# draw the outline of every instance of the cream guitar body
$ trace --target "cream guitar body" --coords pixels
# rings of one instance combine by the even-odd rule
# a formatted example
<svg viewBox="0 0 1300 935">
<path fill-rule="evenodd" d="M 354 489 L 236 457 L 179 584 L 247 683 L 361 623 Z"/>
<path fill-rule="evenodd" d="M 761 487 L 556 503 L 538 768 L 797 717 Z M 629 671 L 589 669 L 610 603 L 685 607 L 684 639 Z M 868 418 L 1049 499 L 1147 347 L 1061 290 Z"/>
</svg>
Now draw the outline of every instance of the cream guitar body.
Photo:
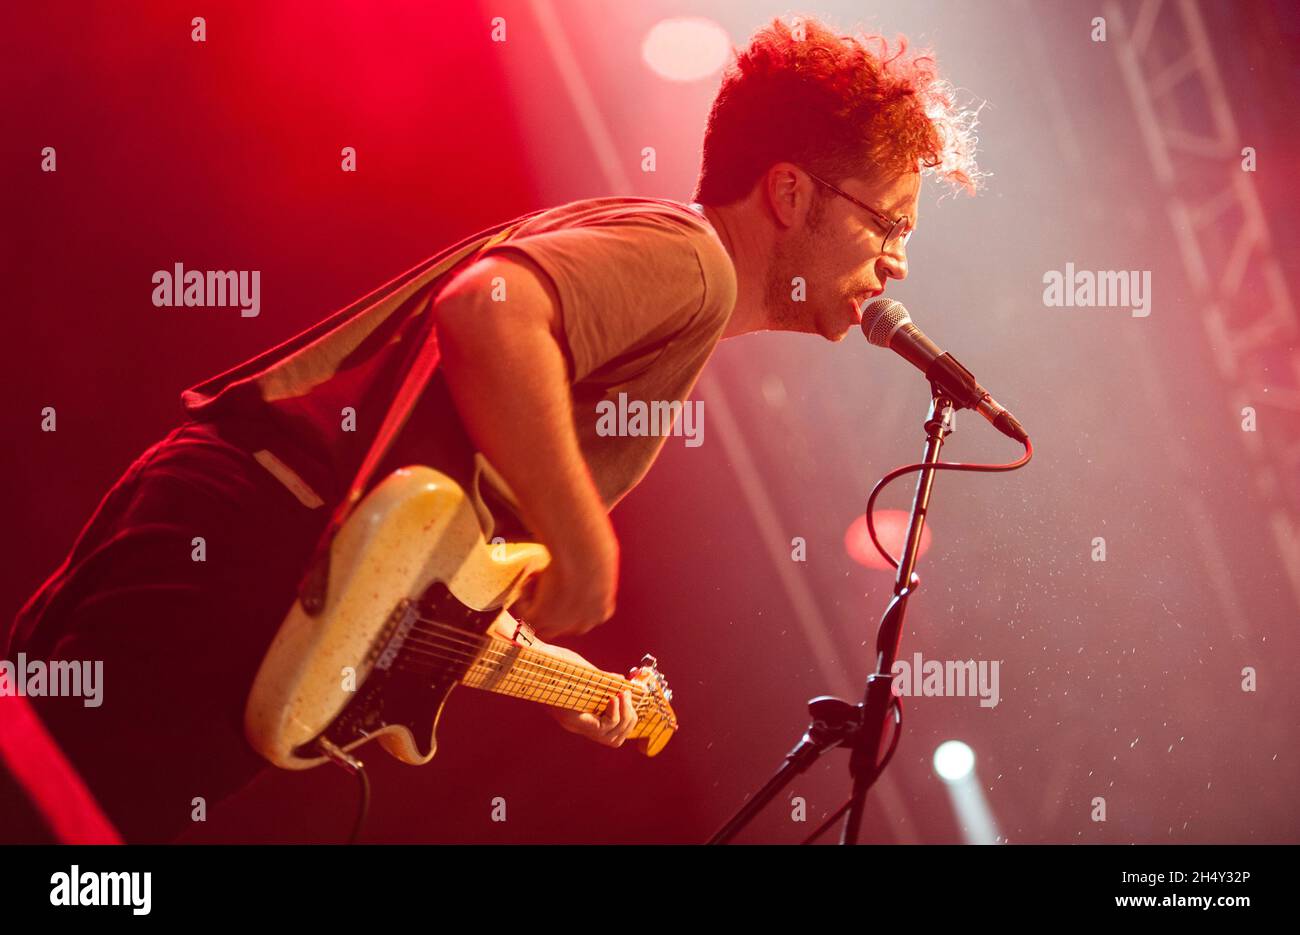
<svg viewBox="0 0 1300 935">
<path fill-rule="evenodd" d="M 313 617 L 296 601 L 273 641 L 254 680 L 245 711 L 245 731 L 252 746 L 276 767 L 304 769 L 347 756 L 356 748 L 376 738 L 387 752 L 407 764 L 426 764 L 436 752 L 436 723 L 451 688 L 459 684 L 580 711 L 599 712 L 618 691 L 631 690 L 639 719 L 631 736 L 652 756 L 667 743 L 677 726 L 669 691 L 651 656 L 643 660 L 647 677 L 630 680 L 574 664 L 530 644 L 532 634 L 506 611 L 528 578 L 549 564 L 547 549 L 535 543 L 485 544 L 472 503 L 454 480 L 430 468 L 417 465 L 391 473 L 358 504 L 333 539 L 324 607 Z"/>
</svg>

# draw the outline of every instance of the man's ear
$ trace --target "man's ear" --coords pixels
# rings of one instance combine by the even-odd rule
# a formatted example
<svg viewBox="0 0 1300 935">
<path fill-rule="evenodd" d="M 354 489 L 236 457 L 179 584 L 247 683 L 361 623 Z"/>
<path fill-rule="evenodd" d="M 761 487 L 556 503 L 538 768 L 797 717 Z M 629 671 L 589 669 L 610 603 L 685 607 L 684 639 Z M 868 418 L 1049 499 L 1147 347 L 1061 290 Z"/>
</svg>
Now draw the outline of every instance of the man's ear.
<svg viewBox="0 0 1300 935">
<path fill-rule="evenodd" d="M 765 201 L 777 225 L 784 230 L 799 223 L 801 213 L 806 212 L 811 204 L 810 199 L 814 194 L 811 179 L 794 164 L 787 162 L 778 162 L 769 167 L 761 182 Z"/>
</svg>

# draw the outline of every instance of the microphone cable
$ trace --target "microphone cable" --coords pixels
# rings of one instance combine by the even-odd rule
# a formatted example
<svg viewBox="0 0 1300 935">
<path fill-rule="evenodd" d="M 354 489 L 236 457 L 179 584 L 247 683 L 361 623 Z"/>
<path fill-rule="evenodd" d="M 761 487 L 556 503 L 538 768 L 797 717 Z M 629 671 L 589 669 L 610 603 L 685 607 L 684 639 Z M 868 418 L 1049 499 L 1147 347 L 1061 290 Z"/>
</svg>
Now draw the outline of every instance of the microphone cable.
<svg viewBox="0 0 1300 935">
<path fill-rule="evenodd" d="M 879 495 L 889 483 L 898 478 L 915 471 L 928 469 L 979 472 L 1007 472 L 1017 470 L 1025 466 L 1032 459 L 1033 447 L 1031 442 L 1027 437 L 1024 443 L 1025 453 L 1023 457 L 1014 462 L 1003 464 L 994 464 L 955 462 L 915 463 L 900 467 L 888 473 L 876 483 L 867 502 L 865 517 L 870 539 L 880 553 L 895 570 L 899 567 L 899 563 L 879 541 L 873 522 L 874 504 Z"/>
</svg>

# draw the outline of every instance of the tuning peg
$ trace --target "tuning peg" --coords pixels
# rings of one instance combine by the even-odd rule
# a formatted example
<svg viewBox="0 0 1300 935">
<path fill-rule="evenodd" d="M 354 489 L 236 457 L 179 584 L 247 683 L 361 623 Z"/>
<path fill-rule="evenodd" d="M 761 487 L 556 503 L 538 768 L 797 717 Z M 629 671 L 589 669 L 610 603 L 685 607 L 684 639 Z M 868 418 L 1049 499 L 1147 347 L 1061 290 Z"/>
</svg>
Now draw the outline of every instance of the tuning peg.
<svg viewBox="0 0 1300 935">
<path fill-rule="evenodd" d="M 651 668 L 657 668 L 657 659 L 652 655 L 647 653 L 643 657 L 640 664 L 642 667 Z"/>
</svg>

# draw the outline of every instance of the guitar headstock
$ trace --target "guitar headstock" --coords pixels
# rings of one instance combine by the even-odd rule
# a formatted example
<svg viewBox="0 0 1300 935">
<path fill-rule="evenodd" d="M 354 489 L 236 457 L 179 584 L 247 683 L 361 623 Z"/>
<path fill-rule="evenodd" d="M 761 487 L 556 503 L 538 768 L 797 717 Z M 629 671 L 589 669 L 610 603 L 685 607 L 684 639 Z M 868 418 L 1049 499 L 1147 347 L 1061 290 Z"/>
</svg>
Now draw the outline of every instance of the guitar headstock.
<svg viewBox="0 0 1300 935">
<path fill-rule="evenodd" d="M 637 741 L 643 753 L 648 756 L 655 756 L 667 743 L 678 728 L 677 720 L 671 705 L 672 693 L 665 676 L 659 671 L 656 657 L 646 653 L 638 666 L 629 673 L 629 677 L 641 686 L 646 696 L 644 711 L 639 707 L 639 719 L 630 736 Z"/>
</svg>

